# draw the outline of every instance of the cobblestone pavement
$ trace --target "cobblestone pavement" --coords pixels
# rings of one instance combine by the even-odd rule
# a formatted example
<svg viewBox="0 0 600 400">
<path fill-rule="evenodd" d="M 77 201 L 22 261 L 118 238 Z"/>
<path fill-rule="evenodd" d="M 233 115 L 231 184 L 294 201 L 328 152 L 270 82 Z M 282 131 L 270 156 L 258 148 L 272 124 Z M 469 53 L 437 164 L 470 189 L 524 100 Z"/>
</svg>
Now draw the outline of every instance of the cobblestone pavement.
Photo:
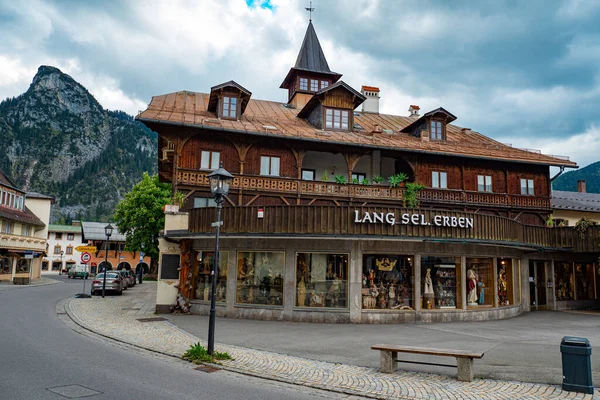
<svg viewBox="0 0 600 400">
<path fill-rule="evenodd" d="M 221 367 L 226 370 L 259 377 L 352 395 L 374 398 L 425 399 L 585 399 L 600 398 L 600 390 L 594 396 L 563 392 L 559 386 L 483 379 L 476 379 L 468 384 L 446 376 L 414 372 L 400 371 L 395 374 L 380 374 L 376 369 L 311 360 L 304 358 L 222 344 L 217 344 L 216 350 L 228 352 L 235 360 L 224 361 Z M 154 310 L 155 283 L 145 283 L 125 292 L 122 296 L 86 299 L 73 299 L 65 304 L 65 310 L 75 323 L 98 334 L 145 349 L 177 357 L 181 356 L 191 344 L 200 340 L 167 321 L 142 322 L 138 319 L 155 317 Z"/>
</svg>

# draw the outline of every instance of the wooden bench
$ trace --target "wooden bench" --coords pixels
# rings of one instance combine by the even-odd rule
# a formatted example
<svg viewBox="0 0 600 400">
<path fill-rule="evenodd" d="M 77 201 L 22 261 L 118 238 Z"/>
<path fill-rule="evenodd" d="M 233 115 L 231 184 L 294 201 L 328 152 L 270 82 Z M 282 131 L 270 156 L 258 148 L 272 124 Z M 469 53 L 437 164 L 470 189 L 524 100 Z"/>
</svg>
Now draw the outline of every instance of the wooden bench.
<svg viewBox="0 0 600 400">
<path fill-rule="evenodd" d="M 396 363 L 400 362 L 439 366 L 450 367 L 458 367 L 457 378 L 460 381 L 465 381 L 469 382 L 473 380 L 474 376 L 473 365 L 473 359 L 481 359 L 485 353 L 480 353 L 461 350 L 453 350 L 433 348 L 406 346 L 402 346 L 383 344 L 376 344 L 370 348 L 380 351 L 380 372 L 387 373 L 394 373 L 397 369 Z M 455 357 L 457 361 L 457 365 L 441 364 L 398 360 L 397 353 L 409 353 L 434 356 L 442 356 Z"/>
</svg>

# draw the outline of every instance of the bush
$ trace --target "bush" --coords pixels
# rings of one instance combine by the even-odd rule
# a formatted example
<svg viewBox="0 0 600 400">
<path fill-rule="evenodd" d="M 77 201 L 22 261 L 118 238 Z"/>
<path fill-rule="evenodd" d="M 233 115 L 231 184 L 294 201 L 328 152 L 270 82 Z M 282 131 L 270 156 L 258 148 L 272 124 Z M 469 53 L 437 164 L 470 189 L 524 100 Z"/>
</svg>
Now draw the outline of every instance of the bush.
<svg viewBox="0 0 600 400">
<path fill-rule="evenodd" d="M 213 356 L 209 355 L 207 349 L 198 342 L 197 344 L 191 345 L 189 349 L 184 353 L 183 358 L 184 359 L 197 364 L 204 363 L 215 363 L 215 360 L 232 360 L 232 357 L 226 352 L 220 352 L 214 351 Z"/>
<path fill-rule="evenodd" d="M 346 177 L 343 175 L 335 175 L 334 178 L 334 182 L 340 184 L 346 184 L 347 182 Z"/>
</svg>

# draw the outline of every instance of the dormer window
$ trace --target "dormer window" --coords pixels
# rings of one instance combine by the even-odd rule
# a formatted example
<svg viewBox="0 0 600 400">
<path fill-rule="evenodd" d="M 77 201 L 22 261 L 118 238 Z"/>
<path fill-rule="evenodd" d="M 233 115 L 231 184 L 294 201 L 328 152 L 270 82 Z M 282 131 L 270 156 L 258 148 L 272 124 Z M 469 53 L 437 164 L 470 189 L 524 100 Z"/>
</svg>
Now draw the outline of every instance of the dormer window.
<svg viewBox="0 0 600 400">
<path fill-rule="evenodd" d="M 430 139 L 433 140 L 443 140 L 443 131 L 442 122 L 440 121 L 432 120 L 430 123 Z"/>
<path fill-rule="evenodd" d="M 313 92 L 317 92 L 319 89 L 319 80 L 313 79 L 311 79 L 311 89 L 309 89 Z"/>
<path fill-rule="evenodd" d="M 237 119 L 237 98 L 235 97 L 227 96 L 223 96 L 222 105 L 223 103 L 222 109 L 222 113 L 221 117 L 224 118 Z"/>
<path fill-rule="evenodd" d="M 308 91 L 308 79 L 306 78 L 300 78 L 300 90 Z"/>
<path fill-rule="evenodd" d="M 349 111 L 345 110 L 326 108 L 325 111 L 325 129 L 332 129 L 349 130 Z"/>
</svg>

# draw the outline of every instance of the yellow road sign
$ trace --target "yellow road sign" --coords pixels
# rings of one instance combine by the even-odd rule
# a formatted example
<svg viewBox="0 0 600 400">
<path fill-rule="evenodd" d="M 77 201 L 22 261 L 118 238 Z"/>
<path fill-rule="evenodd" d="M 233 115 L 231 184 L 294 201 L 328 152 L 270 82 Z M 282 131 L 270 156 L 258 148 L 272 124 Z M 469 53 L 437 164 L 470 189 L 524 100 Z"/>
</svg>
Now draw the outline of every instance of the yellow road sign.
<svg viewBox="0 0 600 400">
<path fill-rule="evenodd" d="M 89 253 L 97 252 L 97 250 L 96 246 L 87 246 L 81 245 L 83 246 L 77 246 L 75 249 L 76 251 L 81 252 L 91 252 Z"/>
</svg>

